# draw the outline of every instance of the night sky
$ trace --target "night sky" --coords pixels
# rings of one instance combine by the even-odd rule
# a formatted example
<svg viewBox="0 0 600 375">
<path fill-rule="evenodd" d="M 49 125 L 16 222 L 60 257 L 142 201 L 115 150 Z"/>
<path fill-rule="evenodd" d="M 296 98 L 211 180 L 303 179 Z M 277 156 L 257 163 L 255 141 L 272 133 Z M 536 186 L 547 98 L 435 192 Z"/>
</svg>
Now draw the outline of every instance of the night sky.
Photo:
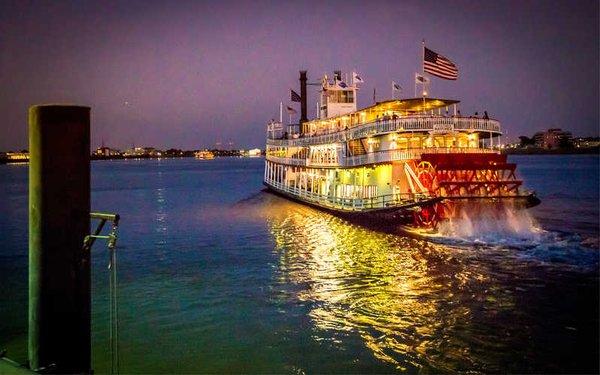
<svg viewBox="0 0 600 375">
<path fill-rule="evenodd" d="M 414 96 L 414 72 L 420 70 L 422 38 L 429 48 L 450 58 L 459 68 L 460 79 L 455 82 L 432 78 L 431 96 L 461 100 L 462 115 L 484 110 L 501 121 L 508 140 L 554 126 L 570 130 L 576 135 L 597 136 L 599 123 L 599 1 L 389 1 L 245 1 L 52 1 L 0 0 L 0 150 L 27 148 L 27 109 L 31 104 L 68 102 L 92 106 L 92 144 L 123 148 L 135 145 L 192 149 L 233 142 L 233 148 L 264 147 L 265 122 L 278 116 L 278 102 L 289 103 L 289 89 L 298 87 L 298 69 L 307 69 L 310 82 L 335 69 L 359 72 L 364 80 L 358 99 L 359 108 L 372 104 L 373 87 L 377 88 L 378 100 L 390 98 L 392 79 L 403 87 L 402 97 Z M 315 116 L 316 87 L 309 87 L 309 118 Z"/>
</svg>

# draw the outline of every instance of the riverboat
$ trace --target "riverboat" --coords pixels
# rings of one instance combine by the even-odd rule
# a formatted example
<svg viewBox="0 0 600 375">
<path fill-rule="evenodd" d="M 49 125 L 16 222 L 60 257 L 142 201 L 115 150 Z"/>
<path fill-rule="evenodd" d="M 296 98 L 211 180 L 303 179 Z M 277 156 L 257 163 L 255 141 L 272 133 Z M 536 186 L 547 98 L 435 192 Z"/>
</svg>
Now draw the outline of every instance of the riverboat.
<svg viewBox="0 0 600 375">
<path fill-rule="evenodd" d="M 379 101 L 363 109 L 357 109 L 357 82 L 343 82 L 341 71 L 336 71 L 331 79 L 325 75 L 320 81 L 318 117 L 308 121 L 306 114 L 307 71 L 300 71 L 301 96 L 301 114 L 299 124 L 284 124 L 281 117 L 279 121 L 271 120 L 267 126 L 264 184 L 277 194 L 344 216 L 393 220 L 399 224 L 414 228 L 436 228 L 439 223 L 457 216 L 473 201 L 489 206 L 507 205 L 516 209 L 529 208 L 540 203 L 534 192 L 526 191 L 516 173 L 516 164 L 508 162 L 506 156 L 499 151 L 499 140 L 502 133 L 499 121 L 488 117 L 462 116 L 458 107 L 459 100 L 424 97 Z"/>
<path fill-rule="evenodd" d="M 210 160 L 214 159 L 215 157 L 214 153 L 210 151 L 206 150 L 199 150 L 201 151 L 196 151 L 194 154 L 195 158 L 199 159 Z"/>
</svg>

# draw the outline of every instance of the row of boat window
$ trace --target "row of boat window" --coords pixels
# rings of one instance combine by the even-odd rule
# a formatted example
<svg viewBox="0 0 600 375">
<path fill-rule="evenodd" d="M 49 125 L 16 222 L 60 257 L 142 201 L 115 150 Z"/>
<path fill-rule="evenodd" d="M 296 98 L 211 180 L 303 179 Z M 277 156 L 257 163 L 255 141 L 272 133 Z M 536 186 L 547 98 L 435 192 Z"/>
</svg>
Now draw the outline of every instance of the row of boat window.
<svg viewBox="0 0 600 375">
<path fill-rule="evenodd" d="M 474 135 L 472 139 L 466 134 L 462 134 L 454 136 L 413 137 L 411 138 L 404 137 L 391 140 L 388 144 L 388 149 L 392 150 L 403 149 L 436 147 L 434 148 L 453 147 L 478 147 L 479 139 Z M 285 147 L 267 147 L 267 155 L 277 157 L 299 159 L 307 159 L 309 156 L 309 147 L 298 147 L 291 151 L 291 156 Z M 348 145 L 351 155 L 364 153 L 356 150 L 358 148 L 362 149 L 364 146 L 364 152 L 376 152 L 381 150 L 381 141 L 378 137 L 364 140 L 351 140 Z M 337 161 L 338 156 L 336 148 L 331 149 L 313 150 L 310 154 L 311 161 L 324 163 Z"/>
<path fill-rule="evenodd" d="M 332 91 L 327 91 L 328 102 L 331 103 L 353 103 L 354 101 L 354 95 L 353 91 L 337 90 L 330 90 Z"/>
</svg>

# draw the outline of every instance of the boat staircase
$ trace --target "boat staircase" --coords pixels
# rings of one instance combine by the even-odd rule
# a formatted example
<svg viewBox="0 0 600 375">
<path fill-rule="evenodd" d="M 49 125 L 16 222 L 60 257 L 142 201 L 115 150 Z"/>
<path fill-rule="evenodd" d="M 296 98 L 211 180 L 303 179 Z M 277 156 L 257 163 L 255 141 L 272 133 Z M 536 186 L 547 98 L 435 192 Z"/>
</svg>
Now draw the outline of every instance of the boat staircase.
<svg viewBox="0 0 600 375">
<path fill-rule="evenodd" d="M 358 139 L 356 140 L 352 140 L 348 142 L 349 157 L 350 156 L 352 156 L 363 155 L 367 153 L 362 139 Z"/>
</svg>

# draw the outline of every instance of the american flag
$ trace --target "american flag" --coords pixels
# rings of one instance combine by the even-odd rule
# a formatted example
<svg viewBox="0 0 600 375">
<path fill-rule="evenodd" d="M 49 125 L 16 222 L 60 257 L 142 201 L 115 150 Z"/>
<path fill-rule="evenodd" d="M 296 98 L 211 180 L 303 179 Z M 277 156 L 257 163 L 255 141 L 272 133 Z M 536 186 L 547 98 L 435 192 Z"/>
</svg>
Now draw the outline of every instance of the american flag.
<svg viewBox="0 0 600 375">
<path fill-rule="evenodd" d="M 455 64 L 445 57 L 430 50 L 424 46 L 424 54 L 423 67 L 424 71 L 440 78 L 451 80 L 456 80 L 458 77 L 458 70 Z"/>
<path fill-rule="evenodd" d="M 301 102 L 301 97 L 293 90 L 291 90 L 291 101 L 294 102 Z"/>
<path fill-rule="evenodd" d="M 295 109 L 289 106 L 287 106 L 287 111 L 289 115 L 295 114 L 298 112 Z"/>
</svg>

